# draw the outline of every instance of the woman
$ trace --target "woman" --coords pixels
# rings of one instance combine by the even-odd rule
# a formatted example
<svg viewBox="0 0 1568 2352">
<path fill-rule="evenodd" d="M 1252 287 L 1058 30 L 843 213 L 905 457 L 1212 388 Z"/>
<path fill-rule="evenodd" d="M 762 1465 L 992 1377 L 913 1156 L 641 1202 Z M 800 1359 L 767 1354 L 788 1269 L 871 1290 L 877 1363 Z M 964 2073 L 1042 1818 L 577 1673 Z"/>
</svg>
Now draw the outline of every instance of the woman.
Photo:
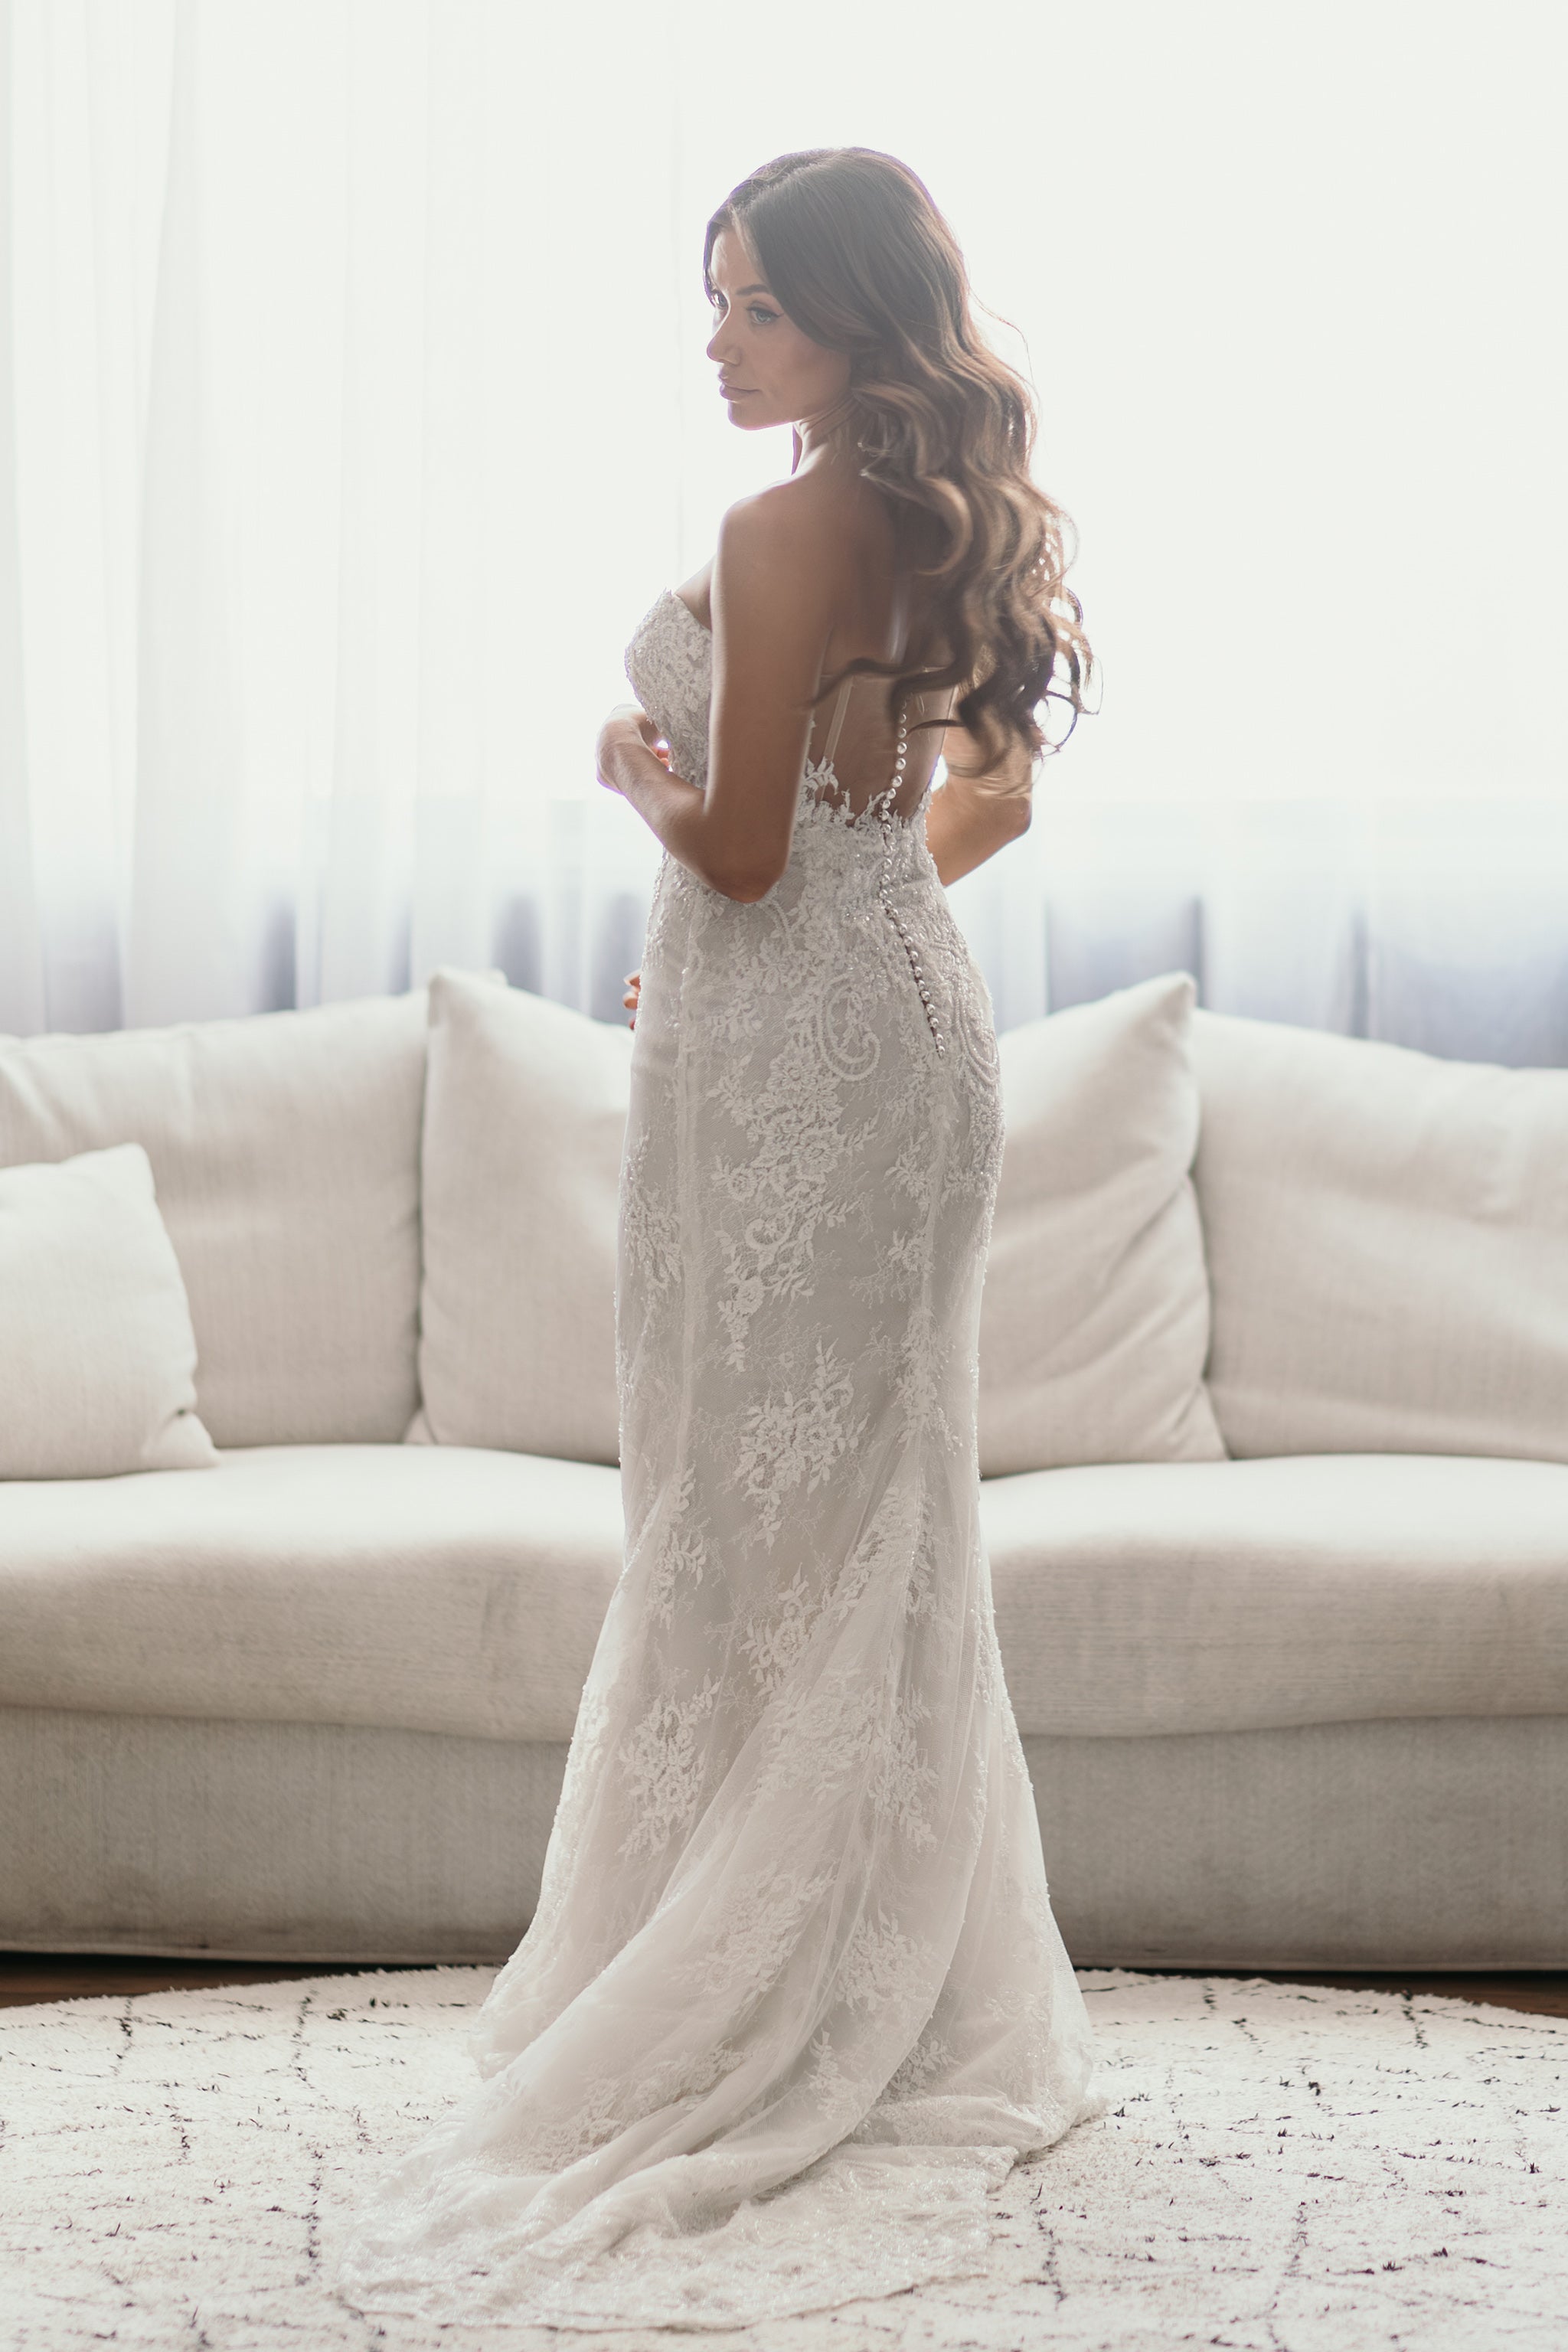
<svg viewBox="0 0 1568 2352">
<path fill-rule="evenodd" d="M 1030 395 L 975 334 L 960 253 L 920 180 L 889 155 L 857 148 L 784 155 L 738 186 L 710 223 L 704 258 L 721 392 L 742 429 L 795 424 L 793 476 L 726 513 L 710 569 L 655 602 L 626 653 L 638 703 L 614 713 L 598 738 L 599 770 L 665 844 L 637 987 L 632 1093 L 622 1168 L 616 1338 L 626 1550 L 581 1704 L 533 1923 L 489 1990 L 471 2038 L 482 2081 L 362 2206 L 337 2290 L 357 2306 L 503 2324 L 721 2326 L 832 2305 L 984 2266 L 988 2195 L 1016 2162 L 1106 2105 L 1083 2003 L 1049 1909 L 1032 1793 L 997 1652 L 978 1507 L 976 1339 L 1003 1132 L 991 1003 L 942 889 L 1025 825 L 1039 705 L 1059 672 L 1076 713 L 1089 652 L 1062 579 L 1060 516 L 1029 480 Z M 926 810 L 940 743 L 950 777 Z"/>
</svg>

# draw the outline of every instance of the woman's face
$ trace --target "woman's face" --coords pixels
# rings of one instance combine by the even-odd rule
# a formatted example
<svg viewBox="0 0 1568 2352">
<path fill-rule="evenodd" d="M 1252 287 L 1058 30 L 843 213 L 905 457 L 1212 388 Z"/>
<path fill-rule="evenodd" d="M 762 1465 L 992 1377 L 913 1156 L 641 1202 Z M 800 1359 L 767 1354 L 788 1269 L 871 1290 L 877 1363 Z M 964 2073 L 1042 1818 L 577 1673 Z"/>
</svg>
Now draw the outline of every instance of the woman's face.
<svg viewBox="0 0 1568 2352">
<path fill-rule="evenodd" d="M 725 229 L 715 239 L 709 265 L 714 289 L 715 331 L 706 352 L 717 364 L 731 421 L 744 430 L 805 421 L 832 408 L 840 400 L 850 376 L 848 355 L 829 351 L 813 341 L 789 318 L 766 285 L 761 268 L 736 233 Z"/>
</svg>

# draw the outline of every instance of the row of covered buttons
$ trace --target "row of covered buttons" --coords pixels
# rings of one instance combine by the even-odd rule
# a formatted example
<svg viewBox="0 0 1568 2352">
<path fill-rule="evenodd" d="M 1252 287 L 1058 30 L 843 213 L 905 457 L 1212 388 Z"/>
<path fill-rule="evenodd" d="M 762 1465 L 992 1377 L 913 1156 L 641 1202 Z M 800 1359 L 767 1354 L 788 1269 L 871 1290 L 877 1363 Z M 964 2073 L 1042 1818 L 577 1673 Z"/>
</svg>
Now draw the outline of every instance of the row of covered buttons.
<svg viewBox="0 0 1568 2352">
<path fill-rule="evenodd" d="M 890 885 L 890 873 L 893 850 L 893 819 L 889 803 L 899 788 L 907 764 L 907 724 L 900 702 L 897 757 L 893 776 L 879 811 L 884 835 L 884 850 L 878 887 L 886 913 L 903 946 L 938 1053 L 945 1052 L 945 1044 L 928 983 L 924 978 L 917 949 L 901 914 L 893 904 Z"/>
</svg>

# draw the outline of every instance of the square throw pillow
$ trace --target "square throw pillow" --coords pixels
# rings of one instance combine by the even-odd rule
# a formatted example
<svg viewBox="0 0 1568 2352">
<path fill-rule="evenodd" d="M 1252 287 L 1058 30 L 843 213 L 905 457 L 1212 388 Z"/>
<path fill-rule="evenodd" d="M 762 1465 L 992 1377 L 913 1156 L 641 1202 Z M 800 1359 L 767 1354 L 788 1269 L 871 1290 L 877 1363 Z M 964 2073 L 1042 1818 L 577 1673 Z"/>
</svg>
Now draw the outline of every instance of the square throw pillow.
<svg viewBox="0 0 1568 2352">
<path fill-rule="evenodd" d="M 979 1433 L 980 1469 L 987 1475 L 1076 1465 L 1223 1460 L 1226 1454 L 1203 1377 L 1209 1341 L 1209 1299 L 1202 1231 L 1191 1173 L 1198 1133 L 1198 1096 L 1188 1053 L 1195 982 L 1185 972 L 1162 976 L 1003 1033 L 999 1038 L 1005 1141 L 981 1311 Z"/>
<path fill-rule="evenodd" d="M 1384 1043 L 1200 1010 L 1194 1018 L 1194 1057 L 1202 1101 L 1202 1136 L 1194 1170 L 1212 1283 L 1214 1329 L 1209 1383 L 1229 1451 L 1237 1456 L 1352 1452 L 1510 1455 L 1568 1463 L 1568 1071 L 1462 1063 Z"/>
<path fill-rule="evenodd" d="M 142 1144 L 152 1163 L 159 1206 L 179 1259 L 198 1343 L 197 1409 L 218 1446 L 400 1440 L 416 1406 L 419 1246 L 418 1167 L 427 1007 L 423 992 L 154 1028 L 0 1041 L 0 1166 L 53 1160 L 131 1140 Z"/>
<path fill-rule="evenodd" d="M 430 980 L 428 1061 L 422 1150 L 423 1245 L 418 1361 L 422 1403 L 405 1434 L 411 1442 L 490 1447 L 615 1465 L 620 1449 L 615 1336 L 618 1185 L 629 1097 L 632 1032 L 479 975 L 438 971 Z"/>
<path fill-rule="evenodd" d="M 89 1478 L 142 1471 L 210 1466 L 219 1458 L 195 1408 L 196 1345 L 181 1272 L 157 1204 L 150 1160 L 140 1144 L 123 1144 L 52 1162 L 0 1169 L 0 1478 Z"/>
</svg>

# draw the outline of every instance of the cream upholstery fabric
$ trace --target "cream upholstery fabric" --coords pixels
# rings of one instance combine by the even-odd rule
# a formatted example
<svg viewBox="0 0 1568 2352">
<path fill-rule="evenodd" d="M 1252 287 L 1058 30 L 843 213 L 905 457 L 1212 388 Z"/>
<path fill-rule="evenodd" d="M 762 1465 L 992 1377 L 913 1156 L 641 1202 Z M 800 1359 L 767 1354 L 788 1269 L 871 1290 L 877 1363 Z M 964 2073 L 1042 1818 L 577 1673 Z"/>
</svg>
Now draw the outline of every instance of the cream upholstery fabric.
<svg viewBox="0 0 1568 2352">
<path fill-rule="evenodd" d="M 622 1552 L 619 1475 L 615 1469 L 507 1453 L 388 1445 L 233 1450 L 206 1479 L 167 1477 L 0 1486 L 0 1702 L 164 1714 L 383 1725 L 500 1738 L 567 1738 Z"/>
<path fill-rule="evenodd" d="M 1257 1728 L 1359 1719 L 1568 1712 L 1568 1470 L 1555 1465 L 1467 1458 L 1341 1455 L 1197 1465 L 1081 1467 L 987 1483 L 982 1496 L 1002 1655 L 1024 1731 L 1110 1737 Z"/>
<path fill-rule="evenodd" d="M 1187 1055 L 1194 982 L 1184 972 L 1144 982 L 1003 1034 L 1000 1043 L 1006 1139 L 981 1313 L 980 1465 L 985 1475 L 1066 1465 L 1220 1460 L 1226 1454 L 1202 1378 L 1209 1338 L 1209 1306 L 1203 1237 L 1190 1171 L 1198 1131 L 1198 1097 Z"/>
<path fill-rule="evenodd" d="M 632 1033 L 524 992 L 461 973 L 437 972 L 430 982 L 429 1070 L 422 1148 L 424 1255 L 419 1357 L 422 1411 L 407 1434 L 418 1441 L 505 1449 L 614 1465 L 619 1456 L 615 1338 L 617 1191 L 627 1108 Z"/>
<path fill-rule="evenodd" d="M 389 1446 L 231 1452 L 209 1475 L 0 1486 L 0 1704 L 364 1725 L 502 1738 L 566 1739 L 622 1554 L 619 1475 L 612 1468 L 492 1451 Z M 1005 1669 L 1021 1731 L 1100 1737 L 1250 1728 L 1362 1718 L 1555 1713 L 1568 1696 L 1568 1467 L 1485 1459 L 1346 1456 L 1241 1463 L 1082 1466 L 985 1482 L 981 1498 Z"/>
<path fill-rule="evenodd" d="M 1195 1172 L 1214 1299 L 1209 1386 L 1229 1450 L 1239 1456 L 1357 1451 L 1531 1456 L 1568 1463 L 1568 1072 L 1450 1063 L 1401 1047 L 1198 1011 L 1193 1045 L 1203 1106 Z"/>
<path fill-rule="evenodd" d="M 141 1145 L 126 1144 L 47 1163 L 0 1169 L 0 1479 L 77 1479 L 151 1469 L 175 1470 L 211 1465 L 218 1457 L 195 1408 L 195 1342 L 177 1260 L 158 1210 L 150 1163 Z"/>
<path fill-rule="evenodd" d="M 1487 1969 L 1568 1966 L 1568 1716 L 1496 1718 L 1450 1717 L 1357 1722 L 1163 1738 L 1026 1738 L 1055 1908 L 1074 1960 L 1082 1966 Z"/>
<path fill-rule="evenodd" d="M 1197 1096 L 1186 1057 L 1194 982 L 1179 973 L 1041 1021 L 1001 1039 L 1008 1134 L 982 1315 L 981 1463 L 987 1474 L 1063 1463 L 1223 1459 L 1225 1451 L 1203 1384 L 1209 1307 L 1202 1235 L 1189 1171 L 1196 1138 Z M 612 1463 L 619 1457 L 614 1349 L 616 1198 L 629 1076 L 632 1033 L 470 975 L 437 972 L 431 983 L 430 1056 L 423 1147 L 424 1266 L 419 1361 L 423 1403 L 409 1437 Z"/>
<path fill-rule="evenodd" d="M 0 1165 L 54 1160 L 130 1140 L 144 1145 L 188 1296 L 198 1352 L 197 1409 L 217 1445 L 401 1438 L 415 1405 L 418 1260 L 418 1139 L 424 1081 L 426 1001 L 420 993 L 163 1029 L 40 1037 L 0 1044 Z"/>
<path fill-rule="evenodd" d="M 163 1717 L 0 1707 L 0 1781 L 15 1801 L 0 1809 L 0 1948 L 168 1952 L 249 1958 L 400 1961 L 499 1959 L 514 1947 L 533 1909 L 567 1750 L 563 1743 L 518 1743 L 356 1727 Z"/>
<path fill-rule="evenodd" d="M 565 1746 L 319 1725 L 210 1721 L 0 1707 L 0 1946 L 38 1951 L 106 1951 L 328 1962 L 500 1961 L 514 1948 L 531 1914 L 564 1763 Z M 1568 1965 L 1568 1716 L 1496 1719 L 1446 1718 L 1149 1738 L 1026 1738 L 1055 1912 L 1075 1962 L 1137 1967 L 1547 1968 Z"/>
</svg>

